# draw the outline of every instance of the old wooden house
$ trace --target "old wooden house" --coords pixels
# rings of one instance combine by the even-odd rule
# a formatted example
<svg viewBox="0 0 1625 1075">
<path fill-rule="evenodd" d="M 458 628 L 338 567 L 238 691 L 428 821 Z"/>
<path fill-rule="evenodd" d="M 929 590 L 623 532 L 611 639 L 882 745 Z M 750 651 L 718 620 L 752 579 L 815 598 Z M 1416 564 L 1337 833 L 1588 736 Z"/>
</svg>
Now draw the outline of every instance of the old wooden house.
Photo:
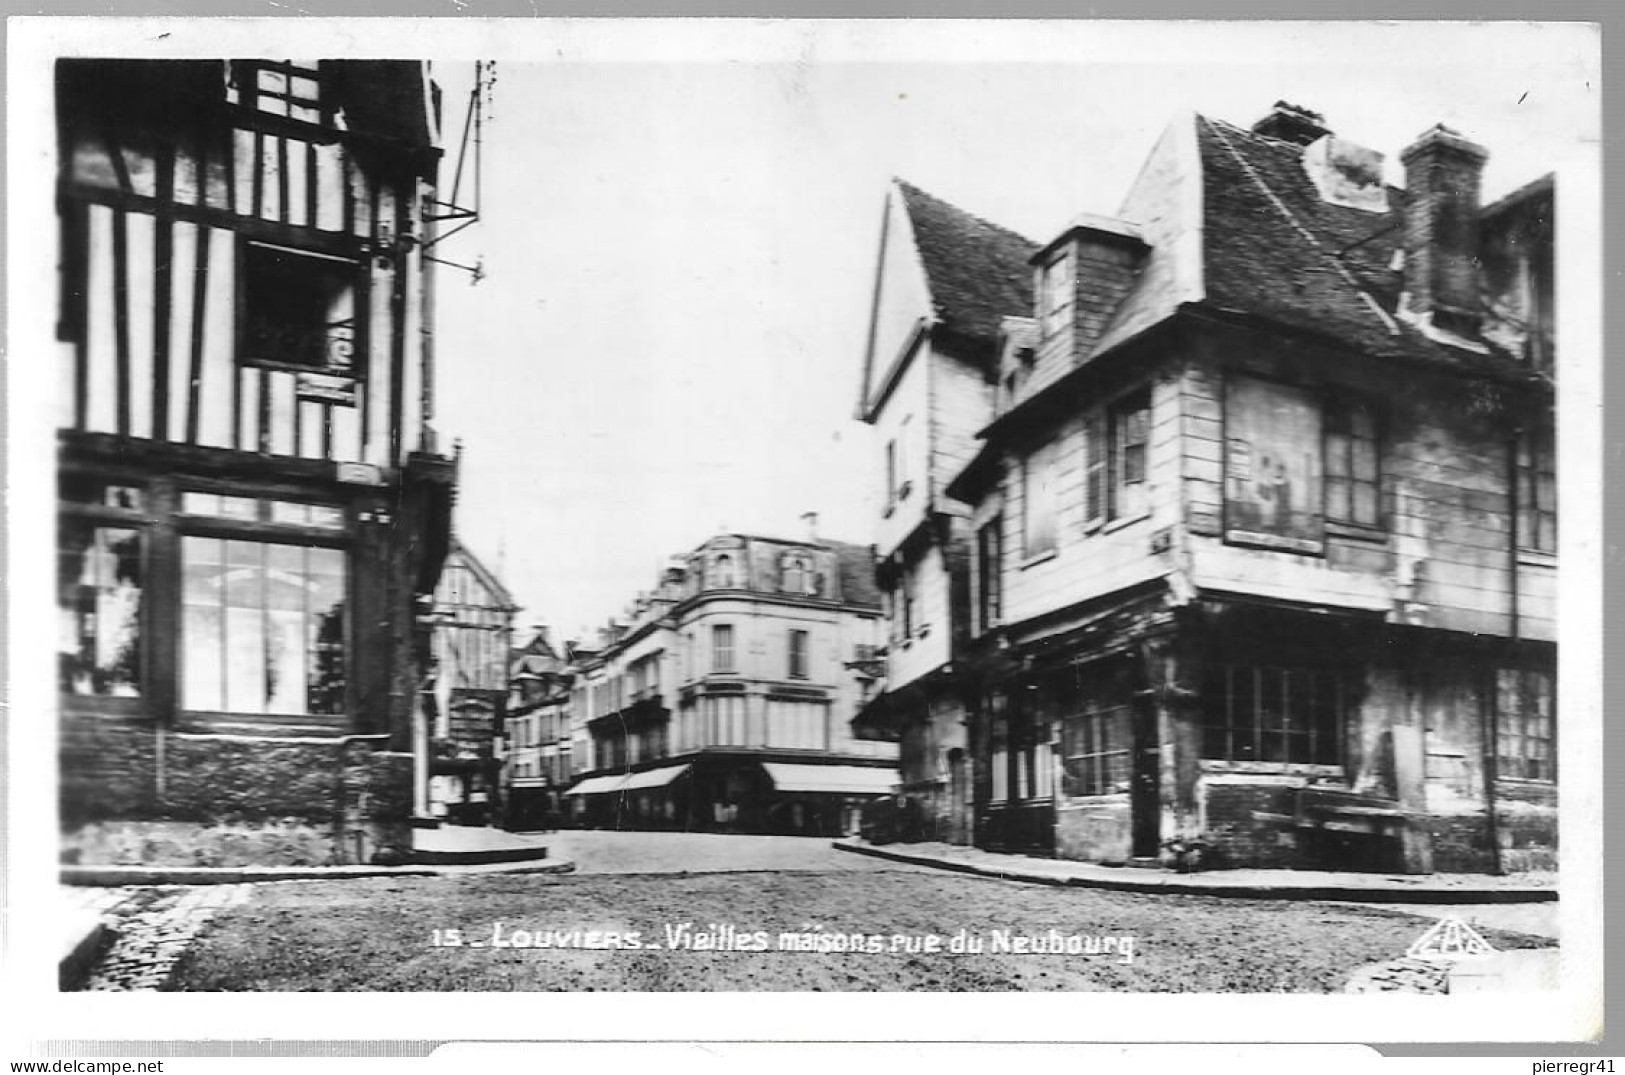
<svg viewBox="0 0 1625 1075">
<path fill-rule="evenodd" d="M 1031 255 L 1032 307 L 1007 309 L 995 357 L 977 370 L 990 420 L 973 417 L 979 449 L 946 488 L 964 513 L 964 643 L 951 655 L 975 759 L 970 794 L 978 845 L 1105 862 L 1163 861 L 1201 854 L 1207 864 L 1484 871 L 1553 865 L 1556 845 L 1556 526 L 1553 389 L 1552 182 L 1541 179 L 1487 207 L 1479 203 L 1485 148 L 1442 126 L 1426 131 L 1401 153 L 1405 187 L 1385 184 L 1383 155 L 1334 135 L 1309 111 L 1281 104 L 1250 130 L 1193 114 L 1174 123 L 1160 139 L 1116 217 L 1083 216 Z"/>
<path fill-rule="evenodd" d="M 875 649 L 881 618 L 869 547 L 811 537 L 798 541 L 724 533 L 670 564 L 655 589 L 640 596 L 607 637 L 591 680 L 593 768 L 569 790 L 575 823 L 608 827 L 834 835 L 854 830 L 861 805 L 889 792 L 896 783 L 896 745 L 857 738 L 850 724 L 864 690 L 859 667 Z"/>
<path fill-rule="evenodd" d="M 436 207 L 438 92 L 422 62 L 62 60 L 56 66 L 59 246 L 59 643 L 61 808 L 68 854 L 84 861 L 353 863 L 410 843 L 412 721 L 427 642 L 425 611 L 448 546 L 455 463 L 437 452 L 429 422 L 433 369 L 422 251 Z"/>
<path fill-rule="evenodd" d="M 571 700 L 578 673 L 570 643 L 559 653 L 546 626 L 538 625 L 529 642 L 513 651 L 509 666 L 510 695 L 506 711 L 505 757 L 502 771 L 504 794 L 503 825 L 516 830 L 556 827 L 564 812 L 563 792 L 572 781 L 574 773 L 571 745 Z"/>
<path fill-rule="evenodd" d="M 498 804 L 501 761 L 494 747 L 502 731 L 509 690 L 509 664 L 514 616 L 519 608 L 502 581 L 454 535 L 434 597 L 431 676 L 434 704 L 430 713 L 429 806 L 432 816 L 459 823 L 484 824 Z"/>
<path fill-rule="evenodd" d="M 947 495 L 950 482 L 969 464 L 979 448 L 976 435 L 994 417 L 987 373 L 994 368 L 1008 313 L 1025 311 L 1032 303 L 1032 276 L 1028 262 L 1038 244 L 949 205 L 900 179 L 892 181 L 883 212 L 878 269 L 857 416 L 874 427 L 880 458 L 882 517 L 877 528 L 878 579 L 886 599 L 887 625 L 884 692 L 866 701 L 855 728 L 865 737 L 899 741 L 903 790 L 922 810 L 926 837 L 968 844 L 972 823 L 968 694 L 956 657 L 969 639 L 970 560 L 974 541 L 967 506 Z"/>
</svg>

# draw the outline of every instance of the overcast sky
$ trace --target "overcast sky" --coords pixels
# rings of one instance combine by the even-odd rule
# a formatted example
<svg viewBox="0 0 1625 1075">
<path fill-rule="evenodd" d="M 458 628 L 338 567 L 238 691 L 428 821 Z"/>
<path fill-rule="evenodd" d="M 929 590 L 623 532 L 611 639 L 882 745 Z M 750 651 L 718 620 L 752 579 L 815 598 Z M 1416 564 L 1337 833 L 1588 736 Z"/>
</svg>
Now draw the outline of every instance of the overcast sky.
<svg viewBox="0 0 1625 1075">
<path fill-rule="evenodd" d="M 457 529 L 525 605 L 519 624 L 550 623 L 565 637 L 599 625 L 652 583 L 661 561 L 722 530 L 799 536 L 803 511 L 818 511 L 823 536 L 872 541 L 877 466 L 866 427 L 852 420 L 887 179 L 895 174 L 967 210 L 1042 242 L 1079 211 L 1114 214 L 1156 138 L 1174 117 L 1190 110 L 1248 126 L 1280 98 L 1320 111 L 1337 134 L 1385 153 L 1398 182 L 1397 151 L 1436 121 L 1460 130 L 1490 149 L 1484 195 L 1490 200 L 1546 172 L 1595 168 L 1598 106 L 1593 43 L 1582 27 L 1179 24 L 1027 26 L 988 33 L 985 24 L 823 24 L 752 36 L 752 24 L 655 40 L 633 28 L 505 40 L 485 140 L 482 223 L 439 249 L 450 260 L 483 262 L 483 282 L 443 269 L 439 294 L 439 429 L 465 444 Z M 442 61 L 434 69 L 447 91 L 448 182 L 473 65 Z"/>
</svg>

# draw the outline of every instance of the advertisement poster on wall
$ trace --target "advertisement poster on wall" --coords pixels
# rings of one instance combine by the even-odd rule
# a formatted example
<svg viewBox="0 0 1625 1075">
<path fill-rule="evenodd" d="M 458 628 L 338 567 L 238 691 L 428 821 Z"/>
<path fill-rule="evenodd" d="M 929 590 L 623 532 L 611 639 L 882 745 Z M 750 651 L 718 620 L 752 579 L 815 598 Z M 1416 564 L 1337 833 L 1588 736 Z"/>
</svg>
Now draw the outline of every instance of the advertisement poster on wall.
<svg viewBox="0 0 1625 1075">
<path fill-rule="evenodd" d="M 1301 389 L 1247 377 L 1231 378 L 1225 396 L 1226 450 L 1226 482 L 1225 515 L 1227 540 L 1309 553 L 1323 551 L 1321 416 L 1317 400 Z"/>
</svg>

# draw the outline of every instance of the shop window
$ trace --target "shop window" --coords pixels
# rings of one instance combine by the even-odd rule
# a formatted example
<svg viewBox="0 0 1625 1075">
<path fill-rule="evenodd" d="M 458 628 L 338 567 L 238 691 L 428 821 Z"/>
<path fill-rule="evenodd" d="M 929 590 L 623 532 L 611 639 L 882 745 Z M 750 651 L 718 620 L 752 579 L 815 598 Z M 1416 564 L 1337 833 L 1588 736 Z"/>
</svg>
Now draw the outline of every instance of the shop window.
<svg viewBox="0 0 1625 1075">
<path fill-rule="evenodd" d="M 187 535 L 182 540 L 181 556 L 183 600 L 181 705 L 187 710 L 257 714 L 339 715 L 345 711 L 346 675 L 345 643 L 346 565 L 341 550 Z"/>
<path fill-rule="evenodd" d="M 87 519 L 64 518 L 59 529 L 59 603 L 60 613 L 59 668 L 60 690 L 75 695 L 136 698 L 141 695 L 143 653 L 142 608 L 145 575 L 142 552 L 142 532 L 139 528 L 107 524 Z"/>
<path fill-rule="evenodd" d="M 1516 480 L 1518 544 L 1523 549 L 1555 554 L 1557 548 L 1556 462 L 1554 437 L 1550 428 L 1537 432 L 1522 432 L 1516 439 L 1514 453 Z"/>
<path fill-rule="evenodd" d="M 1066 796 L 1090 796 L 1129 791 L 1132 754 L 1132 714 L 1125 685 L 1119 675 L 1082 675 L 1074 695 L 1076 710 L 1063 718 L 1061 725 L 1061 747 L 1063 758 L 1062 791 Z"/>
<path fill-rule="evenodd" d="M 1328 405 L 1325 414 L 1324 467 L 1325 513 L 1328 520 L 1368 527 L 1381 525 L 1379 500 L 1380 483 L 1378 427 L 1374 411 L 1367 404 L 1339 399 Z"/>
<path fill-rule="evenodd" d="M 1230 664 L 1211 666 L 1203 692 L 1204 727 L 1203 758 L 1225 761 L 1338 765 L 1343 763 L 1342 689 L 1337 674 L 1323 670 Z"/>
<path fill-rule="evenodd" d="M 1555 780 L 1555 760 L 1556 704 L 1554 676 L 1548 671 L 1502 668 L 1496 674 L 1497 775 L 1504 778 L 1549 781 Z"/>
</svg>

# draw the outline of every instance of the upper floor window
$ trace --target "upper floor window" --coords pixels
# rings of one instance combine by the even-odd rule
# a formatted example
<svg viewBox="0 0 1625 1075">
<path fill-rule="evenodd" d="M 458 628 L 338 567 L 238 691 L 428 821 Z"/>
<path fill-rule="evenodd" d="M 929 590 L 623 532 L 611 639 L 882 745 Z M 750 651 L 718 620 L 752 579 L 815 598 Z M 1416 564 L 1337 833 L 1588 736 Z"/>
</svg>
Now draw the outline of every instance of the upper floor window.
<svg viewBox="0 0 1625 1075">
<path fill-rule="evenodd" d="M 240 248 L 238 354 L 241 363 L 344 377 L 353 376 L 357 317 L 356 289 L 361 270 L 353 260 L 245 239 Z"/>
<path fill-rule="evenodd" d="M 1109 519 L 1131 519 L 1148 512 L 1148 452 L 1150 413 L 1149 390 L 1140 390 L 1085 419 L 1083 442 L 1084 502 L 1084 529 L 1093 529 Z"/>
<path fill-rule="evenodd" d="M 1024 555 L 1030 558 L 1052 552 L 1056 549 L 1057 518 L 1059 506 L 1058 442 L 1052 441 L 1031 452 L 1023 467 L 1024 521 Z"/>
<path fill-rule="evenodd" d="M 900 622 L 902 639 L 912 638 L 916 628 L 916 608 L 915 575 L 913 569 L 905 569 L 901 581 L 901 609 Z"/>
<path fill-rule="evenodd" d="M 1522 431 L 1517 437 L 1514 449 L 1517 507 L 1517 536 L 1519 548 L 1550 553 L 1557 552 L 1556 458 L 1554 436 L 1550 427 L 1535 431 Z"/>
<path fill-rule="evenodd" d="M 1324 445 L 1325 514 L 1328 520 L 1370 527 L 1380 526 L 1379 490 L 1380 486 L 1378 428 L 1375 412 L 1365 403 L 1346 400 L 1335 400 L 1327 405 L 1324 421 L 1325 438 Z"/>
<path fill-rule="evenodd" d="M 1042 315 L 1043 331 L 1046 336 L 1052 335 L 1064 328 L 1074 302 L 1074 272 L 1072 258 L 1064 251 L 1050 260 L 1043 269 L 1041 284 Z"/>
<path fill-rule="evenodd" d="M 790 678 L 804 679 L 808 677 L 808 647 L 809 631 L 791 628 L 788 633 L 788 674 Z"/>
<path fill-rule="evenodd" d="M 905 416 L 902 420 L 896 437 L 887 442 L 885 459 L 886 479 L 885 499 L 888 509 L 897 502 L 907 498 L 911 490 L 907 447 L 911 424 L 911 416 Z"/>
<path fill-rule="evenodd" d="M 734 630 L 732 625 L 721 624 L 712 626 L 712 671 L 720 673 L 736 671 L 734 645 Z"/>
<path fill-rule="evenodd" d="M 333 110 L 323 105 L 323 77 L 318 65 L 307 62 L 239 61 L 233 64 L 232 87 L 237 103 L 272 115 L 281 116 L 307 123 L 331 125 L 337 120 Z"/>
<path fill-rule="evenodd" d="M 1001 515 L 980 528 L 977 533 L 978 624 L 981 631 L 985 631 L 999 624 L 1002 616 L 1002 531 L 1003 521 Z"/>
</svg>

